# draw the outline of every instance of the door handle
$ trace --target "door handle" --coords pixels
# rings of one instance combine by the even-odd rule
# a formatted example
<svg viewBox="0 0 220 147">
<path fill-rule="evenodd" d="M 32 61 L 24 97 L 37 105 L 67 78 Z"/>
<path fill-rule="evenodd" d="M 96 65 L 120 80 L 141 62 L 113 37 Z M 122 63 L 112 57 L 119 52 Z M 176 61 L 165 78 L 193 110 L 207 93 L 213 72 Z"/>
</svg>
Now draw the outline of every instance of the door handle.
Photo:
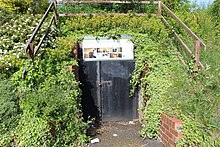
<svg viewBox="0 0 220 147">
<path fill-rule="evenodd" d="M 100 87 L 102 87 L 102 84 L 100 83 L 97 85 Z"/>
</svg>

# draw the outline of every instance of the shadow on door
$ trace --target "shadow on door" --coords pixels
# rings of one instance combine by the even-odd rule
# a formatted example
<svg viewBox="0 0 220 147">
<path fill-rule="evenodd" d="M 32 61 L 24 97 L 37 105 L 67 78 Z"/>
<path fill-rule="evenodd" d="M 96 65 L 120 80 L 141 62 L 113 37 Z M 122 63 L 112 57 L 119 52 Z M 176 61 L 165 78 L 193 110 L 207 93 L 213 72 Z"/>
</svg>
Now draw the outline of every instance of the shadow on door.
<svg viewBox="0 0 220 147">
<path fill-rule="evenodd" d="M 134 65 L 133 61 L 90 61 L 88 62 L 81 62 L 80 67 L 80 82 L 82 83 L 81 87 L 82 91 L 82 101 L 83 115 L 85 120 L 88 120 L 88 118 L 95 118 L 96 122 L 103 121 L 113 121 L 128 120 L 132 120 L 137 118 L 137 99 L 133 97 L 129 98 L 130 84 L 130 75 L 134 69 Z"/>
</svg>

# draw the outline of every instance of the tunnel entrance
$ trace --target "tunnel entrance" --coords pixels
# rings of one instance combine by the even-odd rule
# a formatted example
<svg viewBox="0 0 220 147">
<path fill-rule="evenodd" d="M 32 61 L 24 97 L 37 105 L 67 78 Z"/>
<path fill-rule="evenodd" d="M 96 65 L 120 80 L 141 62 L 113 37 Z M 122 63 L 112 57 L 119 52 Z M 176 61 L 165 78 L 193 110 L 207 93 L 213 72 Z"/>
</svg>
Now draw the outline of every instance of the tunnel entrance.
<svg viewBox="0 0 220 147">
<path fill-rule="evenodd" d="M 103 38 L 97 40 L 92 37 L 84 39 L 81 45 L 80 50 L 80 78 L 82 93 L 82 103 L 84 115 L 84 119 L 92 118 L 96 118 L 97 121 L 111 121 L 128 120 L 132 120 L 137 118 L 137 99 L 133 97 L 129 97 L 130 85 L 130 76 L 134 69 L 133 54 L 133 43 L 128 40 L 129 39 L 114 40 Z"/>
</svg>

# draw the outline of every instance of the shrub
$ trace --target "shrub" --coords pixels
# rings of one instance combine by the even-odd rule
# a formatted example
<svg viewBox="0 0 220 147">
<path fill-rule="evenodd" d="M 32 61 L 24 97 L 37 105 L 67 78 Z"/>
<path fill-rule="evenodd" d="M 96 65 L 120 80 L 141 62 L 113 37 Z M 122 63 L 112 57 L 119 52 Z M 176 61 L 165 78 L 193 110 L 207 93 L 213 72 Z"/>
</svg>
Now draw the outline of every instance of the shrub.
<svg viewBox="0 0 220 147">
<path fill-rule="evenodd" d="M 17 139 L 16 143 L 20 146 L 40 146 L 44 145 L 53 146 L 77 146 L 82 144 L 86 142 L 88 138 L 85 134 L 87 128 L 87 124 L 82 122 L 81 110 L 79 97 L 81 93 L 78 87 L 78 83 L 74 81 L 74 75 L 67 70 L 68 69 L 64 69 L 55 76 L 48 78 L 45 82 L 41 84 L 36 92 L 29 92 L 22 97 L 21 104 L 21 109 L 23 110 L 23 114 L 16 129 Z"/>
<path fill-rule="evenodd" d="M 44 13 L 44 12 L 46 9 L 48 5 L 49 1 L 47 0 L 1 0 L 0 3 L 0 9 L 3 9 L 11 12 L 22 13 L 27 13 L 27 11 L 31 11 L 33 14 L 37 14 Z"/>
<path fill-rule="evenodd" d="M 41 146 L 45 145 L 50 146 L 77 146 L 87 142 L 89 138 L 86 135 L 87 123 L 83 122 L 80 101 L 81 103 L 81 91 L 78 86 L 78 83 L 75 79 L 75 75 L 68 70 L 67 65 L 77 66 L 77 62 L 71 58 L 72 47 L 74 44 L 74 40 L 69 38 L 60 38 L 57 44 L 57 48 L 53 50 L 48 48 L 41 57 L 36 57 L 34 61 L 30 60 L 26 60 L 22 68 L 11 77 L 16 86 L 16 90 L 20 100 L 20 106 L 23 113 L 22 114 L 15 132 L 16 138 L 15 144 L 19 146 Z"/>
<path fill-rule="evenodd" d="M 38 23 L 40 18 L 43 16 L 39 15 L 15 15 L 14 17 L 2 25 L 0 27 L 0 72 L 5 78 L 9 78 L 14 72 L 18 71 L 24 62 L 27 58 L 27 54 L 23 52 L 28 39 Z M 43 48 L 49 47 L 54 48 L 56 31 L 52 26 L 50 33 L 42 45 Z M 44 23 L 40 30 L 39 34 L 36 35 L 34 42 L 35 46 L 37 41 L 39 41 L 41 36 L 44 32 L 48 24 L 47 20 L 46 19 L 46 23 Z M 37 55 L 38 56 L 42 55 L 40 51 Z"/>
<path fill-rule="evenodd" d="M 18 121 L 20 111 L 19 113 L 19 110 L 18 99 L 15 92 L 15 87 L 10 81 L 2 80 L 1 78 L 0 83 L 0 146 L 5 146 L 6 144 L 10 144 L 10 143 L 13 139 L 13 133 Z"/>
</svg>

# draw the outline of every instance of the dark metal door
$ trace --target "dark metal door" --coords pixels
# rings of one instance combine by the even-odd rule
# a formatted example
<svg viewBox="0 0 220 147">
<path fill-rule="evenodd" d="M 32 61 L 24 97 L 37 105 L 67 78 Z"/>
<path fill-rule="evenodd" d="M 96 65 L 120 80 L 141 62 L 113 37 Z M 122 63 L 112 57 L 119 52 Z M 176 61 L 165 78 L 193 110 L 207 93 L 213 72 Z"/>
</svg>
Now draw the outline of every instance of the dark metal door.
<svg viewBox="0 0 220 147">
<path fill-rule="evenodd" d="M 83 92 L 84 109 L 91 114 L 88 115 L 93 116 L 97 118 L 97 114 L 94 115 L 93 113 L 98 111 L 98 114 L 102 121 L 107 121 L 128 120 L 137 119 L 137 99 L 131 97 L 129 98 L 130 83 L 129 85 L 130 78 L 130 74 L 134 71 L 134 65 L 133 61 L 98 61 L 96 62 L 83 62 L 83 77 L 81 77 L 81 81 L 84 85 Z"/>
<path fill-rule="evenodd" d="M 100 92 L 101 103 L 102 109 L 101 107 L 102 113 L 102 120 L 131 120 L 135 118 L 136 116 L 136 103 L 134 99 L 135 98 L 129 98 L 129 94 L 130 86 L 129 82 L 130 80 L 130 75 L 134 69 L 134 63 L 131 61 L 110 61 L 104 62 L 104 61 L 100 63 L 100 87 L 101 85 Z"/>
</svg>

